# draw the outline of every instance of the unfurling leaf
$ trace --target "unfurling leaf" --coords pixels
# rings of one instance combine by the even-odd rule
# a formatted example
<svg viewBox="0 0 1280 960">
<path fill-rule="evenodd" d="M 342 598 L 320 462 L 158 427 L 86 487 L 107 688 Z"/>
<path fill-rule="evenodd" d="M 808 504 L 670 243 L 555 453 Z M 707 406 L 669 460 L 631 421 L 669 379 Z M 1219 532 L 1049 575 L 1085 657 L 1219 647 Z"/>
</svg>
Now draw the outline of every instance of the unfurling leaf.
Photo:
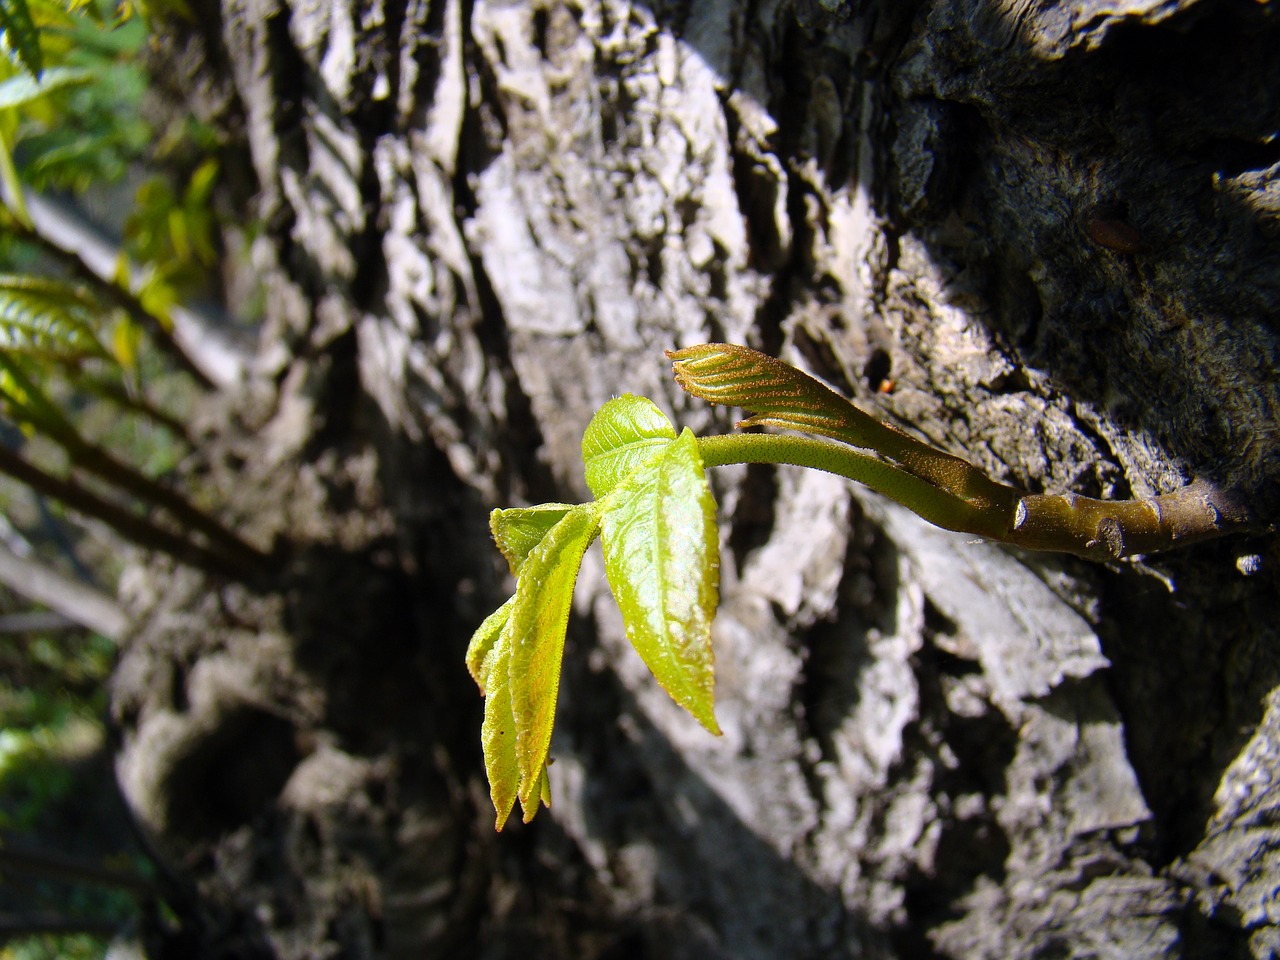
<svg viewBox="0 0 1280 960">
<path fill-rule="evenodd" d="M 981 511 L 999 509 L 1009 504 L 1008 488 L 994 482 L 965 461 L 923 443 L 886 422 L 874 418 L 813 377 L 780 360 L 736 344 L 709 343 L 668 352 L 678 384 L 692 395 L 718 404 L 742 407 L 756 414 L 738 424 L 742 427 L 771 426 L 829 437 L 855 447 L 870 450 L 937 488 L 944 500 L 948 495 Z"/>
<path fill-rule="evenodd" d="M 768 426 L 823 436 L 872 452 L 877 456 L 900 464 L 909 471 L 935 484 L 940 476 L 947 484 L 963 483 L 969 465 L 917 441 L 887 423 L 872 417 L 820 381 L 785 362 L 740 345 L 709 342 L 665 353 L 673 365 L 676 382 L 689 394 L 716 404 L 740 407 L 754 414 L 737 425 L 742 428 Z"/>
<path fill-rule="evenodd" d="M 573 506 L 529 552 L 521 565 L 509 625 L 504 629 L 510 632 L 509 691 L 515 730 L 515 753 L 518 772 L 518 793 L 527 822 L 536 812 L 554 722 L 563 650 L 574 588 L 583 555 L 599 529 L 599 508 L 595 503 Z M 493 698 L 499 685 L 493 676 L 489 677 L 488 698 Z M 502 646 L 501 637 L 494 649 Z"/>
<path fill-rule="evenodd" d="M 849 432 L 869 421 L 872 430 L 880 429 L 881 425 L 816 379 L 777 359 L 736 344 L 711 343 L 667 352 L 680 386 L 692 395 L 721 405 L 741 407 L 756 414 L 738 426 L 770 425 L 833 437 L 862 446 L 872 445 L 850 439 Z"/>
<path fill-rule="evenodd" d="M 715 501 L 708 486 L 696 438 L 688 429 L 648 462 L 634 469 L 615 489 L 604 504 L 601 535 L 608 579 L 623 616 L 628 638 L 660 684 L 708 730 L 720 734 L 714 715 L 714 662 L 710 628 L 718 600 L 718 536 Z"/>
<path fill-rule="evenodd" d="M 582 453 L 587 484 L 597 498 L 602 498 L 639 466 L 652 458 L 676 437 L 676 432 L 668 419 L 651 400 L 626 393 L 605 403 L 591 420 L 583 436 Z"/>
</svg>

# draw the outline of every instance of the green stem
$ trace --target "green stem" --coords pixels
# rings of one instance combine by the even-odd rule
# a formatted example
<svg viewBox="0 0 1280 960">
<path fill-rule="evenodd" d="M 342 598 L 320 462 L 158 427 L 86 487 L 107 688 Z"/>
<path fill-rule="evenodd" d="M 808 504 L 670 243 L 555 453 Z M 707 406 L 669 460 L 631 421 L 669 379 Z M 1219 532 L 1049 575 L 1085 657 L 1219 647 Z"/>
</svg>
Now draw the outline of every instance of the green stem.
<svg viewBox="0 0 1280 960">
<path fill-rule="evenodd" d="M 804 437 L 769 434 L 739 434 L 699 438 L 699 448 L 706 466 L 719 466 L 737 463 L 789 464 L 816 469 L 857 481 L 899 503 L 935 525 L 951 530 L 993 539 L 1005 539 L 1008 529 L 1012 527 L 1020 496 L 1016 489 L 992 483 L 983 498 L 965 499 L 944 490 L 892 463 L 848 447 Z"/>
</svg>

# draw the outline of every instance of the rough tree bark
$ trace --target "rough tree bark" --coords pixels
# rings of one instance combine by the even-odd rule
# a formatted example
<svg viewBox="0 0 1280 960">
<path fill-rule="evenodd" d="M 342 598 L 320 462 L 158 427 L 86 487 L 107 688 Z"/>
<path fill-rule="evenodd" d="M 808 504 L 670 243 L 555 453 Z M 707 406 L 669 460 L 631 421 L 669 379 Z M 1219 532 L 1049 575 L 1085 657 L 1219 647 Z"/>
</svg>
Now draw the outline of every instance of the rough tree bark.
<svg viewBox="0 0 1280 960">
<path fill-rule="evenodd" d="M 124 590 L 136 623 L 115 683 L 121 782 L 158 846 L 192 883 L 181 900 L 187 956 L 910 957 L 1265 957 L 1279 951 L 1280 618 L 1275 541 L 1264 533 L 1122 565 L 1019 554 L 935 530 L 840 479 L 791 469 L 722 469 L 715 474 L 725 548 L 717 629 L 719 740 L 706 735 L 659 691 L 627 647 L 597 559 L 587 558 L 571 625 L 552 770 L 553 811 L 495 836 L 478 759 L 480 700 L 461 663 L 469 633 L 510 588 L 484 524 L 493 505 L 585 498 L 578 439 L 594 408 L 624 390 L 648 395 L 697 432 L 726 430 L 730 416 L 679 395 L 660 351 L 712 338 L 747 343 L 809 368 L 883 415 L 1010 483 L 1097 496 L 1153 495 L 1200 477 L 1240 492 L 1265 528 L 1276 507 L 1280 284 L 1280 26 L 1272 3 L 1190 0 L 666 2 L 205 0 L 196 26 L 174 25 L 156 56 L 184 101 L 225 132 L 268 319 L 252 377 L 210 413 L 200 469 L 249 536 L 276 544 L 283 572 L 267 582 L 225 585 L 154 560 L 139 563 Z"/>
</svg>

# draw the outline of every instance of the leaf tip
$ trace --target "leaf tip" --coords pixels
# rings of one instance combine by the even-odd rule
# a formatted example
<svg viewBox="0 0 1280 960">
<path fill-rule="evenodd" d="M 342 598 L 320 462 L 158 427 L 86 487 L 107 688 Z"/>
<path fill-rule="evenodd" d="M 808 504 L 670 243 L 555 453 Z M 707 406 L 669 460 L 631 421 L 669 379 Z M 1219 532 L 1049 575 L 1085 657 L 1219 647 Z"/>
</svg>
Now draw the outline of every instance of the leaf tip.
<svg viewBox="0 0 1280 960">
<path fill-rule="evenodd" d="M 533 820 L 542 805 L 549 809 L 552 805 L 549 775 L 547 767 L 554 760 L 547 760 L 542 766 L 536 782 L 526 793 L 522 791 L 520 798 L 522 813 L 522 821 L 527 824 Z"/>
<path fill-rule="evenodd" d="M 504 810 L 500 808 L 495 808 L 496 812 L 495 825 L 495 832 L 501 832 L 506 824 L 514 807 L 514 798 L 509 806 Z"/>
</svg>

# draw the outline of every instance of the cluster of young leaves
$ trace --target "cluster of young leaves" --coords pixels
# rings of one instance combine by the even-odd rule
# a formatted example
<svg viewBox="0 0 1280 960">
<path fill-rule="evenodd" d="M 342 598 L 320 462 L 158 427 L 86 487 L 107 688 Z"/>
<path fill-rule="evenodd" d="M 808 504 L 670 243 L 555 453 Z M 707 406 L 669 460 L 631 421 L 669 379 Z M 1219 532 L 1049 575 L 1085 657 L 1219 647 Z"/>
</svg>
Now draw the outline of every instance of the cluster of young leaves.
<svg viewBox="0 0 1280 960">
<path fill-rule="evenodd" d="M 1178 546 L 1247 528 L 1251 518 L 1220 491 L 1199 483 L 1147 500 L 1104 501 L 1068 494 L 1031 494 L 991 479 L 971 464 L 869 415 L 816 379 L 788 364 L 737 344 L 703 344 L 668 353 L 681 388 L 698 398 L 755 412 L 738 426 L 781 428 L 790 434 L 739 434 L 696 439 L 688 429 L 679 434 L 651 401 L 630 394 L 607 402 L 585 431 L 581 450 L 594 502 L 493 510 L 492 532 L 517 581 L 516 594 L 480 625 L 469 646 L 467 666 L 486 698 L 482 745 L 500 830 L 518 798 L 527 822 L 550 796 L 546 766 L 573 590 L 582 556 L 597 535 L 602 542 L 609 584 L 623 615 L 628 638 L 661 685 L 709 730 L 716 734 L 710 625 L 717 605 L 718 557 L 715 509 L 704 468 L 735 463 L 787 464 L 817 469 L 858 481 L 940 527 L 1028 549 L 1067 552 L 1095 559 L 1111 559 Z"/>
<path fill-rule="evenodd" d="M 742 426 L 770 426 L 828 437 L 838 443 L 797 436 L 739 435 L 698 439 L 687 429 L 680 435 L 651 401 L 628 394 L 607 402 L 584 432 L 582 450 L 587 482 L 597 500 L 581 505 L 553 504 L 492 511 L 491 530 L 518 583 L 514 596 L 483 622 L 472 638 L 466 664 L 487 700 L 481 742 L 500 830 L 518 798 L 527 822 L 549 795 L 546 766 L 573 590 L 582 556 L 597 534 L 601 539 L 609 584 L 622 613 L 628 638 L 660 684 L 708 730 L 719 733 L 714 714 L 714 660 L 709 631 L 718 601 L 718 540 L 714 502 L 704 473 L 707 466 L 752 462 L 789 463 L 829 471 L 861 481 L 945 526 L 969 523 L 975 515 L 1013 514 L 1012 489 L 993 484 L 964 462 L 932 448 L 871 417 L 810 376 L 785 363 L 738 345 L 705 344 L 670 353 L 678 382 L 690 395 L 758 412 Z M 1004 497 L 994 510 L 993 492 Z"/>
<path fill-rule="evenodd" d="M 607 402 L 589 423 L 581 443 L 587 482 L 597 500 L 577 505 L 555 503 L 492 511 L 490 522 L 494 537 L 517 580 L 515 594 L 479 626 L 470 643 L 466 665 L 486 698 L 482 737 L 485 762 L 500 831 L 518 798 L 527 823 L 542 802 L 550 805 L 547 762 L 573 590 L 585 550 L 599 536 L 608 580 L 623 616 L 629 640 L 662 686 L 710 732 L 720 733 L 713 712 L 713 655 L 709 628 L 718 602 L 719 561 L 716 510 L 697 441 L 688 428 L 679 434 L 651 400 L 626 394 Z"/>
</svg>

